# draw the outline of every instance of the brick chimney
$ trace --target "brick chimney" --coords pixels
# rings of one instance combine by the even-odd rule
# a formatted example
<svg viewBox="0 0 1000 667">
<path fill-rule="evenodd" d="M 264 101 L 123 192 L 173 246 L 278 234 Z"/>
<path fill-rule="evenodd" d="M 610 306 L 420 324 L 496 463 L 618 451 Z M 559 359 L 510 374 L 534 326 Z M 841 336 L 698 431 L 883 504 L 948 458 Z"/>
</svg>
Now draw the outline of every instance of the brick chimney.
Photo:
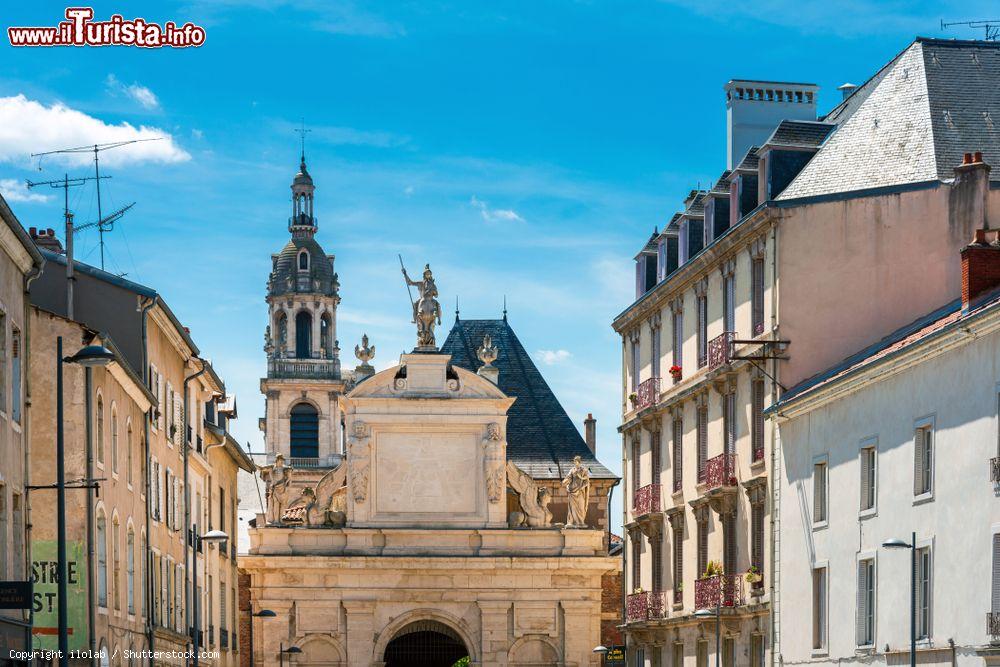
<svg viewBox="0 0 1000 667">
<path fill-rule="evenodd" d="M 32 239 L 37 246 L 60 254 L 64 254 L 63 246 L 56 236 L 53 229 L 39 229 L 35 227 L 30 227 L 29 234 Z"/>
<path fill-rule="evenodd" d="M 584 421 L 584 427 L 585 441 L 592 453 L 596 454 L 596 420 L 589 412 L 587 417 Z"/>
<path fill-rule="evenodd" d="M 1000 230 L 978 229 L 973 242 L 961 250 L 962 274 L 962 309 L 965 313 L 970 307 L 976 305 L 977 298 L 1000 287 Z"/>
</svg>

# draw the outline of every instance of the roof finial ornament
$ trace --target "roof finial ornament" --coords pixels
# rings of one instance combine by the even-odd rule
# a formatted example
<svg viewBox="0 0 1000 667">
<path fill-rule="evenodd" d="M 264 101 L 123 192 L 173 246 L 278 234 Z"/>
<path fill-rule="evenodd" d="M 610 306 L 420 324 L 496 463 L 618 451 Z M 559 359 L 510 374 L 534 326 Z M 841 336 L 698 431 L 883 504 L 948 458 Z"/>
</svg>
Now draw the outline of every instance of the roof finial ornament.
<svg viewBox="0 0 1000 667">
<path fill-rule="evenodd" d="M 506 295 L 504 295 L 503 298 L 503 306 L 502 317 L 504 322 L 508 321 L 507 320 L 507 312 Z"/>
<path fill-rule="evenodd" d="M 459 299 L 458 295 L 456 295 L 456 299 L 455 318 L 456 322 L 458 322 L 460 318 L 459 315 L 460 315 L 459 304 Z"/>
<path fill-rule="evenodd" d="M 497 346 L 493 344 L 491 336 L 487 333 L 483 339 L 482 344 L 477 351 L 477 357 L 485 366 L 489 366 L 498 358 L 498 350 Z"/>
<path fill-rule="evenodd" d="M 294 129 L 295 132 L 300 134 L 301 146 L 301 155 L 300 159 L 303 169 L 305 165 L 304 149 L 305 141 L 305 137 L 306 133 L 313 131 L 305 128 L 304 121 L 304 117 L 300 121 L 300 128 Z"/>
</svg>

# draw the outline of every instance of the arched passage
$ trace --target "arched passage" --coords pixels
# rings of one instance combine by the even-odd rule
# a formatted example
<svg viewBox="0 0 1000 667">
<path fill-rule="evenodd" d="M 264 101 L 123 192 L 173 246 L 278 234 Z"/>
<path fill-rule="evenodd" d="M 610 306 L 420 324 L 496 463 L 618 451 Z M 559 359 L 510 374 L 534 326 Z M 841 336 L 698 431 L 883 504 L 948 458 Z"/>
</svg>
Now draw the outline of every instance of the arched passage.
<svg viewBox="0 0 1000 667">
<path fill-rule="evenodd" d="M 409 623 L 398 630 L 386 646 L 383 659 L 385 667 L 451 667 L 471 655 L 460 635 L 448 625 L 434 620 L 421 620 Z"/>
</svg>

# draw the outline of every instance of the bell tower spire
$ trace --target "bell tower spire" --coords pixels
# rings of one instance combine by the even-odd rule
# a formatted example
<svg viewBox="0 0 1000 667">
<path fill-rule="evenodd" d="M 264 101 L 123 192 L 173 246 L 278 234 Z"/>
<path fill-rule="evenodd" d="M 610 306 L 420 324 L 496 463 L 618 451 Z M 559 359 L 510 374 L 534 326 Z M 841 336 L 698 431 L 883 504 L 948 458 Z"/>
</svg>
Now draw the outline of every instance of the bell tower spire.
<svg viewBox="0 0 1000 667">
<path fill-rule="evenodd" d="M 294 131 L 300 134 L 301 142 L 301 151 L 299 172 L 295 176 L 291 185 L 292 193 L 292 215 L 289 221 L 289 231 L 295 236 L 314 236 L 317 226 L 313 211 L 313 200 L 315 187 L 306 167 L 305 154 L 305 135 L 312 130 L 305 128 L 303 120 L 302 126 Z"/>
</svg>

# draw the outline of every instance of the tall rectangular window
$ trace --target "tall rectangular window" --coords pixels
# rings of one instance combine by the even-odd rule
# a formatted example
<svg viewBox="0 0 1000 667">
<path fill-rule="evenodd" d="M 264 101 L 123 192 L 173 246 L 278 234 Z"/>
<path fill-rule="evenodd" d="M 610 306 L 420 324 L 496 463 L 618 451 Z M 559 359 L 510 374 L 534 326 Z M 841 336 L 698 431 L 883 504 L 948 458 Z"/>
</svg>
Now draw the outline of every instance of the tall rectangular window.
<svg viewBox="0 0 1000 667">
<path fill-rule="evenodd" d="M 7 371 L 7 318 L 6 313 L 0 311 L 0 412 L 7 412 L 7 380 L 8 376 Z"/>
<path fill-rule="evenodd" d="M 672 318 L 672 362 L 674 366 L 683 367 L 683 312 L 679 310 L 674 310 Z"/>
<path fill-rule="evenodd" d="M 751 551 L 750 555 L 751 565 L 756 567 L 761 577 L 761 582 L 754 584 L 755 588 L 760 588 L 763 580 L 764 560 L 764 543 L 765 539 L 764 528 L 764 502 L 758 502 L 751 505 Z"/>
<path fill-rule="evenodd" d="M 697 407 L 697 422 L 696 426 L 697 436 L 697 479 L 700 484 L 706 480 L 706 472 L 705 468 L 707 460 L 708 440 L 707 432 L 708 430 L 708 423 L 707 406 L 702 405 Z"/>
<path fill-rule="evenodd" d="M 661 466 L 661 432 L 658 430 L 650 433 L 651 451 L 651 484 L 660 484 Z"/>
<path fill-rule="evenodd" d="M 873 558 L 858 561 L 857 594 L 857 624 L 856 633 L 858 646 L 871 646 L 874 642 L 875 616 L 875 562 Z"/>
<path fill-rule="evenodd" d="M 874 510 L 876 506 L 877 482 L 877 457 L 875 444 L 871 444 L 861 448 L 860 453 L 860 511 L 865 512 Z"/>
<path fill-rule="evenodd" d="M 672 422 L 672 467 L 673 489 L 675 493 L 682 490 L 683 482 L 683 419 L 678 415 Z"/>
<path fill-rule="evenodd" d="M 992 537 L 992 569 L 991 602 L 991 611 L 994 616 L 1000 616 L 1000 533 L 994 533 Z M 996 622 L 1000 625 L 1000 619 Z"/>
<path fill-rule="evenodd" d="M 813 476 L 813 524 L 820 524 L 825 523 L 828 519 L 827 475 L 828 469 L 826 461 L 822 461 L 814 463 Z"/>
<path fill-rule="evenodd" d="M 916 579 L 917 585 L 916 594 L 917 626 L 917 638 L 925 639 L 930 636 L 932 592 L 932 559 L 930 547 L 917 548 L 916 555 Z"/>
<path fill-rule="evenodd" d="M 631 392 L 638 392 L 640 368 L 640 340 L 637 336 L 631 343 L 631 365 L 632 369 L 631 376 Z"/>
<path fill-rule="evenodd" d="M 729 332 L 735 331 L 735 278 L 733 274 L 729 273 L 722 279 L 724 331 Z"/>
<path fill-rule="evenodd" d="M 13 555 L 10 572 L 12 579 L 19 580 L 23 578 L 25 565 L 24 550 L 25 532 L 24 515 L 22 504 L 22 496 L 17 493 L 12 493 L 11 501 L 12 511 L 13 529 L 12 544 Z"/>
<path fill-rule="evenodd" d="M 706 519 L 697 520 L 697 572 L 696 576 L 699 578 L 703 577 L 707 569 L 708 557 L 708 523 Z"/>
<path fill-rule="evenodd" d="M 764 635 L 759 633 L 755 633 L 751 635 L 750 646 L 750 667 L 764 667 L 765 659 L 765 648 Z"/>
<path fill-rule="evenodd" d="M 696 656 L 696 667 L 708 667 L 708 641 L 699 639 L 697 643 Z"/>
<path fill-rule="evenodd" d="M 651 377 L 661 377 L 660 368 L 661 370 L 661 331 L 659 326 L 650 329 L 651 337 Z"/>
<path fill-rule="evenodd" d="M 12 417 L 15 422 L 21 422 L 22 404 L 21 380 L 22 371 L 21 360 L 22 356 L 21 349 L 21 331 L 15 327 L 12 330 L 11 357 L 11 411 Z"/>
<path fill-rule="evenodd" d="M 680 642 L 676 642 L 673 644 L 672 663 L 671 667 L 684 667 L 684 645 Z"/>
<path fill-rule="evenodd" d="M 7 498 L 7 486 L 0 483 L 0 576 L 5 580 L 8 576 L 8 558 L 9 540 L 8 533 L 9 522 Z"/>
<path fill-rule="evenodd" d="M 735 639 L 732 637 L 725 637 L 722 642 L 722 665 L 725 667 L 735 667 Z"/>
<path fill-rule="evenodd" d="M 640 445 L 640 441 L 637 436 L 632 442 L 631 451 L 632 459 L 631 463 L 632 477 L 632 486 L 633 500 L 636 493 L 639 489 L 641 485 Z"/>
<path fill-rule="evenodd" d="M 752 399 L 751 412 L 751 438 L 752 462 L 762 461 L 765 455 L 764 438 L 765 423 L 764 412 L 764 405 L 765 385 L 763 379 L 757 378 L 752 381 L 751 386 Z"/>
<path fill-rule="evenodd" d="M 754 337 L 764 332 L 764 261 L 763 257 L 757 257 L 752 260 L 751 270 L 752 327 Z"/>
<path fill-rule="evenodd" d="M 734 390 L 723 395 L 724 452 L 727 454 L 734 454 L 736 445 L 736 395 Z"/>
<path fill-rule="evenodd" d="M 682 595 L 678 594 L 682 592 L 683 586 L 683 530 L 675 523 L 673 531 L 674 540 L 673 541 L 673 561 L 672 565 L 673 571 L 673 585 L 675 593 L 675 603 L 682 602 Z"/>
<path fill-rule="evenodd" d="M 919 496 L 931 493 L 933 488 L 933 429 L 931 424 L 925 424 L 916 428 L 914 434 L 914 495 Z"/>
<path fill-rule="evenodd" d="M 633 591 L 641 587 L 641 538 L 637 533 L 630 538 L 632 543 L 632 587 Z"/>
<path fill-rule="evenodd" d="M 662 591 L 662 547 L 664 535 L 662 533 L 657 537 L 650 539 L 651 552 L 652 582 L 652 591 L 657 592 Z"/>
<path fill-rule="evenodd" d="M 707 363 L 707 351 L 708 345 L 707 336 L 708 314 L 707 296 L 698 296 L 696 301 L 697 309 L 697 340 L 698 368 L 704 367 Z"/>
<path fill-rule="evenodd" d="M 812 570 L 812 635 L 813 649 L 821 650 L 827 647 L 827 571 L 825 567 L 819 567 Z"/>
<path fill-rule="evenodd" d="M 722 516 L 721 521 L 723 528 L 723 569 L 724 573 L 729 574 L 735 573 L 736 569 L 737 555 L 737 545 L 736 514 L 735 510 Z"/>
</svg>

